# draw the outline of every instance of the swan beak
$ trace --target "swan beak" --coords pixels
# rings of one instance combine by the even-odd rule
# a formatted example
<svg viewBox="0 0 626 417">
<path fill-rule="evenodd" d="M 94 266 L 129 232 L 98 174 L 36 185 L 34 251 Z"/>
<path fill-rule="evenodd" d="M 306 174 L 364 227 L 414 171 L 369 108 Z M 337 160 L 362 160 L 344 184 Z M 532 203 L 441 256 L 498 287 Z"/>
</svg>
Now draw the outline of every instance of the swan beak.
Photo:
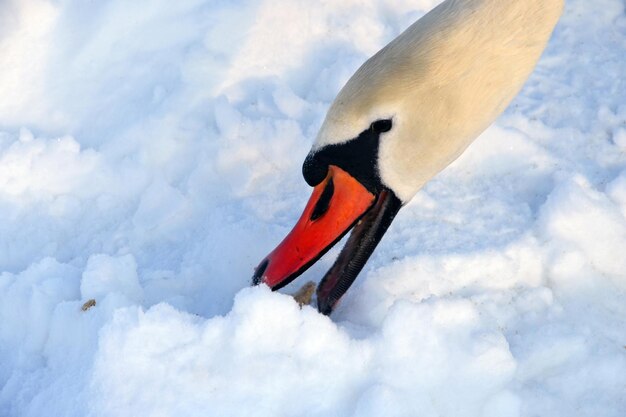
<svg viewBox="0 0 626 417">
<path fill-rule="evenodd" d="M 288 284 L 307 269 L 321 257 L 353 227 L 359 220 L 374 204 L 377 198 L 367 188 L 345 171 L 336 166 L 332 165 L 328 169 L 327 176 L 320 184 L 316 185 L 302 215 L 292 230 L 285 238 L 259 265 L 256 269 L 253 277 L 253 284 L 266 283 L 273 291 Z"/>
</svg>

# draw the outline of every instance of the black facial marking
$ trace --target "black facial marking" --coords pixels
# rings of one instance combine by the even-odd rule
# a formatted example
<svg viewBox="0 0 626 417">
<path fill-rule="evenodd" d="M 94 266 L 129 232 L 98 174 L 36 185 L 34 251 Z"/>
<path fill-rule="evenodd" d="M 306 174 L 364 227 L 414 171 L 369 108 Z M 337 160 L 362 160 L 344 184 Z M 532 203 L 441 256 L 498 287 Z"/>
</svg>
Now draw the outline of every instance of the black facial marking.
<svg viewBox="0 0 626 417">
<path fill-rule="evenodd" d="M 381 133 L 388 132 L 392 127 L 392 119 L 385 119 L 373 122 L 368 129 L 364 131 L 356 138 L 340 144 L 328 145 L 317 151 L 309 154 L 303 163 L 303 175 L 308 184 L 312 186 L 318 185 L 326 176 L 329 165 L 335 165 L 346 171 L 357 180 L 371 192 L 377 195 L 383 188 L 379 175 L 378 162 L 378 154 L 380 137 Z"/>
<path fill-rule="evenodd" d="M 315 206 L 310 218 L 311 221 L 315 221 L 325 214 L 329 207 L 332 197 L 334 193 L 334 184 L 332 178 L 330 178 L 321 195 Z"/>
</svg>

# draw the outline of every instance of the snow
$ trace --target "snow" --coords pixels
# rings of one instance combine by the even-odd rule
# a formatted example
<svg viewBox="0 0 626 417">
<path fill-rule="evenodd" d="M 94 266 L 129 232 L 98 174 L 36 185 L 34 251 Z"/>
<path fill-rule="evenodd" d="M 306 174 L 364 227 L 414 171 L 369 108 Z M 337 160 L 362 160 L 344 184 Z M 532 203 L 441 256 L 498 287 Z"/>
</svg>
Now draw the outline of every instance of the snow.
<svg viewBox="0 0 626 417">
<path fill-rule="evenodd" d="M 142 302 L 142 289 L 139 282 L 137 274 L 137 265 L 133 256 L 129 254 L 115 258 L 102 254 L 91 256 L 88 260 L 83 273 L 80 286 L 81 298 L 86 300 L 95 299 L 103 299 L 111 293 L 121 295 L 136 303 Z"/>
<path fill-rule="evenodd" d="M 301 308 L 287 295 L 304 282 L 321 278 L 339 251 L 334 249 L 282 294 L 248 286 L 254 267 L 287 233 L 300 214 L 310 192 L 299 170 L 334 95 L 363 61 L 439 1 L 433 0 L 354 0 L 311 3 L 303 0 L 141 1 L 8 0 L 0 3 L 0 416 L 433 416 L 477 417 L 586 416 L 623 417 L 626 413 L 626 77 L 626 16 L 622 0 L 571 0 L 539 67 L 509 109 L 457 161 L 427 185 L 398 216 L 364 271 L 330 319 L 307 307 Z M 85 311 L 80 308 L 91 298 L 97 303 Z"/>
</svg>

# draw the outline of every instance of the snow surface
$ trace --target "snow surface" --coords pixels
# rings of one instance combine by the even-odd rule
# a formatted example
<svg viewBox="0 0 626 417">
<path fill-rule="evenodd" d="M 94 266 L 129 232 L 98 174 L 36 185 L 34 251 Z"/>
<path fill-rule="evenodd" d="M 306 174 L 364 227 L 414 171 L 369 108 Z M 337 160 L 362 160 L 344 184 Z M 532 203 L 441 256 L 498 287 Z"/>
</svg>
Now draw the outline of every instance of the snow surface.
<svg viewBox="0 0 626 417">
<path fill-rule="evenodd" d="M 511 107 L 461 158 L 425 187 L 401 212 L 356 283 L 331 319 L 266 288 L 248 288 L 253 269 L 294 224 L 310 192 L 299 169 L 331 100 L 355 69 L 368 57 L 439 1 L 435 0 L 180 0 L 108 1 L 48 0 L 5 0 L 0 3 L 0 416 L 341 416 L 622 417 L 626 415 L 626 19 L 623 0 L 571 0 L 540 65 Z M 285 293 L 324 274 L 339 251 L 335 248 Z M 80 308 L 91 298 L 98 304 L 85 311 Z"/>
</svg>

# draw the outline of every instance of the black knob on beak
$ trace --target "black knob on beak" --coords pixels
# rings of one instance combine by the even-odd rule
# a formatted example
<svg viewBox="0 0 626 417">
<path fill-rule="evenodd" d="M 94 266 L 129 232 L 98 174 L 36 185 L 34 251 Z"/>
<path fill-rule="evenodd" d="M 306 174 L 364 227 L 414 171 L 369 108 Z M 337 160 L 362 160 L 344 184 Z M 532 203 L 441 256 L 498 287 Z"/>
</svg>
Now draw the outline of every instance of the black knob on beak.
<svg viewBox="0 0 626 417">
<path fill-rule="evenodd" d="M 309 153 L 305 160 L 303 164 L 302 170 L 305 181 L 311 186 L 313 187 L 321 183 L 326 177 L 328 173 L 329 164 L 322 161 L 316 153 Z"/>
</svg>

